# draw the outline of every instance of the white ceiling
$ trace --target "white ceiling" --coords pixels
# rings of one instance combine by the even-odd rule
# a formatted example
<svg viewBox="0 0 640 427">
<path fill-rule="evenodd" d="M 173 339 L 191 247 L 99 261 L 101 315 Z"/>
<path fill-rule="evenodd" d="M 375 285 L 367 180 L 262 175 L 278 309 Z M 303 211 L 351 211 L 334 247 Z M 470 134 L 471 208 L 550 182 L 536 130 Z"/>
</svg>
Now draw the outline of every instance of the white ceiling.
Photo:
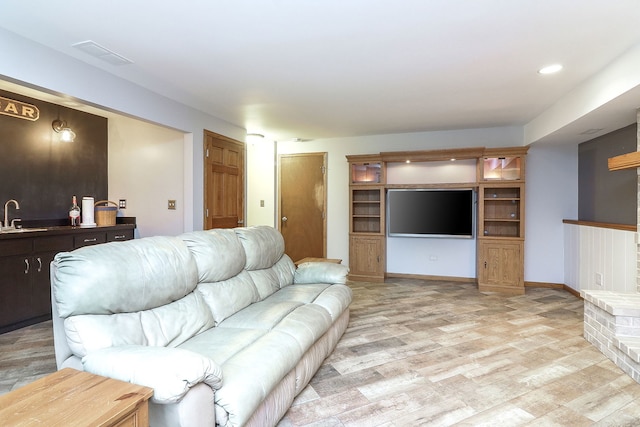
<svg viewBox="0 0 640 427">
<path fill-rule="evenodd" d="M 640 2 L 633 0 L 215 0 L 161 1 L 7 0 L 0 5 L 0 26 L 6 29 L 232 123 L 277 140 L 296 138 L 306 139 L 484 127 L 525 125 L 640 41 Z M 89 39 L 134 62 L 116 67 L 71 46 Z M 564 71 L 554 76 L 538 75 L 537 68 L 556 62 L 564 64 Z"/>
</svg>

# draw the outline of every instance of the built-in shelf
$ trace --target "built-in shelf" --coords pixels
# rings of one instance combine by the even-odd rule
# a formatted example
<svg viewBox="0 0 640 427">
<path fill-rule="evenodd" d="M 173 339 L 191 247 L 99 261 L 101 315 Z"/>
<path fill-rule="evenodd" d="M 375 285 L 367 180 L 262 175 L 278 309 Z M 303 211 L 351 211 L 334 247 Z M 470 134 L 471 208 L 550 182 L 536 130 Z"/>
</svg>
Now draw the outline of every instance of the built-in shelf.
<svg viewBox="0 0 640 427">
<path fill-rule="evenodd" d="M 385 276 L 386 253 L 385 212 L 386 191 L 391 189 L 430 188 L 478 188 L 477 254 L 479 290 L 491 292 L 497 291 L 518 294 L 524 293 L 524 251 L 525 157 L 529 147 L 506 147 L 496 148 L 474 147 L 472 148 L 391 152 L 363 155 L 347 155 L 350 170 L 349 179 L 350 195 L 349 260 L 351 280 L 383 281 Z"/>
</svg>

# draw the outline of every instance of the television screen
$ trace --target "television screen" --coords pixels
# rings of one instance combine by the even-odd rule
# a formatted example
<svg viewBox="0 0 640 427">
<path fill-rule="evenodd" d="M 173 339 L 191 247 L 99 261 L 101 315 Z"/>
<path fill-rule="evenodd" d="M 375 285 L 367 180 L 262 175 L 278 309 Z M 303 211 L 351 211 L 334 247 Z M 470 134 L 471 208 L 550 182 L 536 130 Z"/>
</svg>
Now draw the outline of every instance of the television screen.
<svg viewBox="0 0 640 427">
<path fill-rule="evenodd" d="M 432 237 L 443 237 L 472 238 L 474 234 L 475 200 L 473 189 L 390 189 L 387 193 L 387 228 L 389 236 Z"/>
</svg>

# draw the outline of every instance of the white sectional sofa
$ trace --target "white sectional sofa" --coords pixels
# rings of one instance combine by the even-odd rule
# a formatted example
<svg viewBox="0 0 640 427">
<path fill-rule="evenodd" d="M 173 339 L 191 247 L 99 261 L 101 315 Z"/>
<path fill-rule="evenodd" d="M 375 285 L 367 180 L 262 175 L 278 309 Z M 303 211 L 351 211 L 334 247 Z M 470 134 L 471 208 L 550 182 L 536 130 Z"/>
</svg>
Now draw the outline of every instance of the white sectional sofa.
<svg viewBox="0 0 640 427">
<path fill-rule="evenodd" d="M 348 325 L 351 290 L 345 283 L 348 268 L 340 264 L 308 263 L 296 267 L 284 251 L 284 241 L 279 232 L 270 226 L 211 230 L 187 233 L 176 237 L 153 237 L 86 247 L 58 254 L 51 266 L 52 300 L 56 361 L 58 368 L 70 367 L 154 388 L 149 411 L 151 427 L 275 425 L 288 409 L 294 398 L 308 383 L 323 361 L 332 351 Z"/>
</svg>

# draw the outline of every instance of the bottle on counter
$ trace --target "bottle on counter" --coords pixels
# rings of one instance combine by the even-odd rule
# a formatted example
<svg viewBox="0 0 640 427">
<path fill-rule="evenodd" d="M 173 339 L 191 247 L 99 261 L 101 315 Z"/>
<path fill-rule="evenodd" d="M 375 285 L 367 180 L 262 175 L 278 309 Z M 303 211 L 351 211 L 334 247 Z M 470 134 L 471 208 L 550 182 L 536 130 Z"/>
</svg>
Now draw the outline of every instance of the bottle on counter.
<svg viewBox="0 0 640 427">
<path fill-rule="evenodd" d="M 69 214 L 70 224 L 73 228 L 74 227 L 80 226 L 80 212 L 81 212 L 80 208 L 77 204 L 77 200 L 75 194 L 72 198 L 72 206 L 70 207 Z"/>
</svg>

